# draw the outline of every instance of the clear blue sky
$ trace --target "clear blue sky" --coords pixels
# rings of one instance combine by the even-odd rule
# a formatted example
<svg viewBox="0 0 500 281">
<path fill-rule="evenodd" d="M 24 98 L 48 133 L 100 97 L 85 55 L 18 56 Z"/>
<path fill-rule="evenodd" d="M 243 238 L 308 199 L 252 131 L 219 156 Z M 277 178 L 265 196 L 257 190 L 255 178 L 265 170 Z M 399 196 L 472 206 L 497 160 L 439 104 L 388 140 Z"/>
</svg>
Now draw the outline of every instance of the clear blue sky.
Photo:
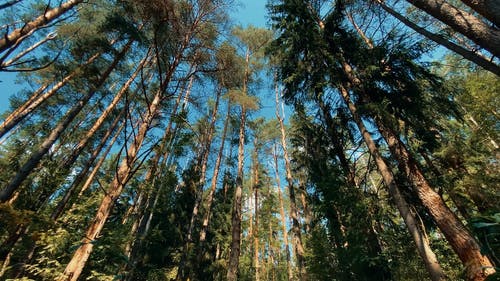
<svg viewBox="0 0 500 281">
<path fill-rule="evenodd" d="M 268 0 L 241 0 L 239 1 L 235 1 L 236 5 L 231 14 L 235 24 L 240 24 L 244 26 L 251 24 L 260 27 L 265 27 L 267 22 L 266 16 L 267 12 L 265 6 Z M 12 73 L 0 72 L 0 115 L 9 108 L 9 97 L 23 88 L 23 85 L 15 84 L 16 73 Z"/>
</svg>

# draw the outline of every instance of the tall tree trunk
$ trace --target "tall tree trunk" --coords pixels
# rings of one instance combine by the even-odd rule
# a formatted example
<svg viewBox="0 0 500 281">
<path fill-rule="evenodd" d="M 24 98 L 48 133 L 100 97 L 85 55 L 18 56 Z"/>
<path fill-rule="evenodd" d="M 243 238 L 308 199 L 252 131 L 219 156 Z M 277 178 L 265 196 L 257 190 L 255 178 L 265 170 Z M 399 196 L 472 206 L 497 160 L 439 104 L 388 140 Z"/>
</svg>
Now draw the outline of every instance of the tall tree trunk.
<svg viewBox="0 0 500 281">
<path fill-rule="evenodd" d="M 236 281 L 238 278 L 238 272 L 240 252 L 241 230 L 242 204 L 243 175 L 244 148 L 245 142 L 246 112 L 247 109 L 245 104 L 241 104 L 241 111 L 239 133 L 238 158 L 238 162 L 236 184 L 232 210 L 231 228 L 231 237 L 232 237 L 229 257 L 227 277 L 227 281 Z M 242 91 L 245 96 L 248 91 L 248 84 L 250 77 L 250 49 L 247 47 L 245 58 L 245 71 L 243 79 L 243 84 Z"/>
<path fill-rule="evenodd" d="M 278 120 L 280 126 L 281 140 L 281 144 L 283 151 L 285 163 L 286 177 L 288 185 L 288 189 L 290 202 L 290 215 L 292 219 L 292 223 L 293 243 L 296 254 L 297 263 L 298 267 L 299 279 L 302 280 L 307 280 L 307 277 L 305 265 L 304 251 L 301 234 L 301 228 L 299 218 L 299 212 L 296 203 L 296 199 L 289 157 L 287 148 L 285 127 L 283 118 L 276 109 L 276 116 Z M 276 91 L 276 97 L 277 103 L 279 98 L 278 95 L 278 91 Z"/>
<path fill-rule="evenodd" d="M 95 240 L 100 233 L 108 217 L 115 202 L 120 195 L 126 183 L 130 178 L 139 152 L 150 126 L 152 121 L 158 112 L 163 95 L 162 89 L 157 91 L 153 100 L 147 110 L 142 123 L 137 134 L 127 150 L 127 155 L 122 161 L 110 185 L 109 189 L 106 193 L 98 209 L 94 220 L 86 231 L 85 238 L 82 239 L 81 245 L 75 252 L 72 258 L 66 267 L 62 277 L 58 280 L 67 280 L 76 281 L 80 275 L 93 249 L 93 244 Z"/>
<path fill-rule="evenodd" d="M 199 240 L 200 244 L 200 254 L 203 250 L 203 244 L 206 239 L 206 233 L 208 228 L 214 196 L 216 189 L 218 177 L 220 171 L 220 167 L 222 160 L 224 149 L 226 136 L 228 128 L 230 117 L 231 102 L 228 100 L 226 117 L 224 123 L 223 132 L 222 130 L 221 142 L 218 153 L 211 182 L 211 186 L 208 194 L 206 198 L 206 210 L 204 215 L 202 224 L 200 232 L 200 236 Z M 197 260 L 200 261 L 200 259 Z"/>
<path fill-rule="evenodd" d="M 14 30 L 10 33 L 3 36 L 0 40 L 0 53 L 4 52 L 4 51 L 13 46 L 18 44 L 33 32 L 49 23 L 58 18 L 79 4 L 83 2 L 83 0 L 70 0 L 57 7 L 50 9 L 47 8 L 42 15 L 31 21 L 24 24 L 23 27 Z"/>
<path fill-rule="evenodd" d="M 351 101 L 347 91 L 342 85 L 339 89 L 343 98 L 351 113 L 352 117 L 357 125 L 360 132 L 374 160 L 388 190 L 390 195 L 397 207 L 417 247 L 417 251 L 422 258 L 426 268 L 430 275 L 431 279 L 435 281 L 440 280 L 446 280 L 445 275 L 434 253 L 431 249 L 425 235 L 423 234 L 421 229 L 419 229 L 418 224 L 407 203 L 400 192 L 399 188 L 390 169 L 381 155 L 377 147 L 370 134 L 364 125 L 362 119 L 358 114 L 357 109 Z"/>
<path fill-rule="evenodd" d="M 241 106 L 241 112 L 239 134 L 238 157 L 238 166 L 237 171 L 236 186 L 232 210 L 232 218 L 231 223 L 232 227 L 231 234 L 232 239 L 231 244 L 228 268 L 227 277 L 227 281 L 234 281 L 238 280 L 238 271 L 240 251 L 241 231 L 241 222 L 242 200 L 243 174 L 244 148 L 245 136 L 246 110 L 245 106 Z"/>
<path fill-rule="evenodd" d="M 500 30 L 490 26 L 473 15 L 454 6 L 443 0 L 406 0 L 410 3 L 449 26 L 455 31 L 460 33 L 468 38 L 483 48 L 487 50 L 496 57 L 500 57 Z"/>
<path fill-rule="evenodd" d="M 396 18 L 404 24 L 420 34 L 450 50 L 460 55 L 464 58 L 472 62 L 497 75 L 500 75 L 500 67 L 496 64 L 472 51 L 465 48 L 450 41 L 446 39 L 440 35 L 430 32 L 414 23 L 407 18 L 398 13 L 394 10 L 386 5 L 383 0 L 376 0 L 379 6 L 383 8 L 387 12 Z"/>
<path fill-rule="evenodd" d="M 397 159 L 400 169 L 408 179 L 415 186 L 418 197 L 455 252 L 459 257 L 466 268 L 468 280 L 474 280 L 476 281 L 485 280 L 488 275 L 492 274 L 496 271 L 489 259 L 481 253 L 480 247 L 473 236 L 469 232 L 453 212 L 448 208 L 443 200 L 431 187 L 413 156 L 409 152 L 404 144 L 393 130 L 383 124 L 380 119 L 375 118 L 379 131 L 386 141 L 393 156 Z"/>
<path fill-rule="evenodd" d="M 495 27 L 500 27 L 500 2 L 493 0 L 460 0 L 465 4 L 494 24 Z"/>
<path fill-rule="evenodd" d="M 112 72 L 123 58 L 131 46 L 134 41 L 129 41 L 125 46 L 122 51 L 115 56 L 114 60 L 101 76 L 91 90 L 68 111 L 56 127 L 51 132 L 49 135 L 35 152 L 33 152 L 29 159 L 25 163 L 14 177 L 0 193 L 0 202 L 4 202 L 10 199 L 14 191 L 19 188 L 22 183 L 31 173 L 38 164 L 44 155 L 45 155 L 60 136 L 93 96 L 97 91 L 105 82 Z"/>
<path fill-rule="evenodd" d="M 290 249 L 289 245 L 286 218 L 284 209 L 284 205 L 283 198 L 281 190 L 281 184 L 279 172 L 278 160 L 277 149 L 276 143 L 273 147 L 273 155 L 274 165 L 278 195 L 278 198 L 280 206 L 280 214 L 283 236 L 283 241 L 285 248 L 286 259 L 287 269 L 287 281 L 293 280 L 293 275 L 291 262 L 290 255 Z"/>
<path fill-rule="evenodd" d="M 252 235 L 254 240 L 253 242 L 254 256 L 253 260 L 255 271 L 255 280 L 260 281 L 259 256 L 259 181 L 258 148 L 258 136 L 254 136 L 254 149 L 253 166 L 254 174 L 253 172 L 254 177 L 253 181 L 254 181 L 253 185 L 254 199 L 254 217 L 255 217 Z"/>
</svg>

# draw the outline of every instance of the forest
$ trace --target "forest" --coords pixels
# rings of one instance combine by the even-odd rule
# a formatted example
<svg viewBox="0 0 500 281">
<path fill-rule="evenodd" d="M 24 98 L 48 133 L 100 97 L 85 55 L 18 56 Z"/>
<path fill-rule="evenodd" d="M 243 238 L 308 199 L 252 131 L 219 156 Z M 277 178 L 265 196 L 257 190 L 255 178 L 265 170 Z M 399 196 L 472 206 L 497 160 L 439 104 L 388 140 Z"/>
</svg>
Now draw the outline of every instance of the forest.
<svg viewBox="0 0 500 281">
<path fill-rule="evenodd" d="M 1 94 L 11 97 L 0 113 L 0 280 L 191 281 L 197 280 L 346 281 L 427 280 L 487 281 L 500 280 L 500 1 L 490 0 L 269 0 L 261 15 L 266 16 L 267 27 L 238 24 L 234 11 L 242 3 L 234 0 L 0 0 L 0 74 L 15 74 L 20 91 L 0 81 Z"/>
</svg>

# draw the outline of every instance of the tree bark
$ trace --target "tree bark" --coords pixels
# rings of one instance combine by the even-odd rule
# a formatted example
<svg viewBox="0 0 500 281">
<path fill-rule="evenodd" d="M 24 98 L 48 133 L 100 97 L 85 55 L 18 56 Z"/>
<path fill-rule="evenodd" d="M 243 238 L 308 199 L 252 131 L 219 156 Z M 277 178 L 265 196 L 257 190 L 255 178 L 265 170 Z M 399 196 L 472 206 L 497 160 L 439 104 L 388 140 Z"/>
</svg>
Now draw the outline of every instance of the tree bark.
<svg viewBox="0 0 500 281">
<path fill-rule="evenodd" d="M 500 2 L 495 0 L 460 0 L 465 4 L 471 8 L 476 12 L 481 15 L 492 23 L 497 27 L 500 27 Z"/>
<path fill-rule="evenodd" d="M 212 177 L 211 185 L 210 190 L 207 196 L 206 201 L 206 210 L 203 219 L 202 226 L 200 232 L 200 236 L 199 240 L 200 244 L 200 253 L 202 250 L 203 244 L 206 239 L 206 234 L 208 227 L 211 213 L 211 209 L 216 189 L 216 187 L 224 150 L 226 136 L 228 128 L 230 117 L 231 102 L 228 99 L 227 112 L 221 138 L 221 144 L 218 153 Z"/>
<path fill-rule="evenodd" d="M 0 138 L 2 137 L 42 104 L 70 81 L 76 76 L 80 73 L 81 68 L 85 66 L 90 64 L 98 58 L 102 53 L 96 53 L 91 57 L 82 65 L 78 67 L 53 86 L 51 89 L 44 93 L 42 92 L 49 87 L 49 84 L 45 84 L 41 86 L 31 95 L 29 99 L 7 116 L 0 126 Z"/>
<path fill-rule="evenodd" d="M 340 86 L 340 91 L 343 98 L 351 113 L 352 117 L 357 125 L 360 132 L 367 146 L 388 189 L 389 193 L 400 213 L 417 247 L 417 251 L 423 260 L 426 268 L 430 275 L 432 281 L 447 280 L 434 253 L 431 249 L 426 238 L 421 229 L 418 228 L 418 224 L 407 203 L 400 192 L 391 170 L 385 162 L 370 134 L 364 125 L 362 119 L 358 114 L 355 105 L 351 102 L 347 90 L 342 86 Z"/>
<path fill-rule="evenodd" d="M 72 258 L 66 267 L 62 277 L 58 280 L 67 280 L 76 281 L 80 275 L 93 249 L 93 244 L 100 233 L 110 213 L 115 201 L 118 199 L 127 181 L 129 180 L 140 149 L 152 122 L 158 111 L 163 91 L 159 90 L 148 108 L 147 112 L 136 136 L 127 151 L 127 155 L 122 161 L 115 176 L 98 209 L 94 220 L 86 231 L 85 238 L 82 239 L 81 246 L 75 252 Z"/>
<path fill-rule="evenodd" d="M 232 236 L 230 253 L 227 276 L 227 281 L 234 281 L 238 280 L 238 271 L 240 251 L 241 229 L 242 194 L 243 176 L 244 147 L 245 137 L 246 110 L 245 106 L 241 106 L 241 112 L 239 134 L 238 157 L 238 163 L 236 185 L 232 211 L 232 223 L 231 238 Z"/>
<path fill-rule="evenodd" d="M 253 163 L 254 177 L 253 181 L 254 181 L 253 185 L 254 199 L 254 217 L 255 217 L 253 230 L 252 234 L 253 238 L 253 242 L 254 254 L 253 260 L 255 271 L 255 280 L 260 281 L 259 248 L 259 176 L 258 153 L 258 136 L 254 136 L 254 152 Z"/>
<path fill-rule="evenodd" d="M 34 31 L 38 29 L 58 18 L 79 4 L 83 2 L 83 0 L 69 0 L 58 7 L 50 9 L 44 11 L 44 14 L 31 21 L 24 24 L 22 28 L 15 29 L 11 33 L 7 34 L 0 39 L 0 53 L 15 45 L 20 43 L 29 34 Z"/>
<path fill-rule="evenodd" d="M 56 141 L 58 140 L 61 135 L 80 112 L 97 91 L 105 82 L 112 72 L 123 58 L 134 41 L 129 41 L 125 46 L 122 51 L 115 56 L 114 60 L 101 76 L 94 87 L 66 113 L 62 119 L 40 146 L 29 158 L 14 177 L 0 193 L 0 202 L 4 202 L 10 199 L 15 190 L 19 188 L 23 181 L 27 178 Z"/>
<path fill-rule="evenodd" d="M 276 110 L 276 116 L 278 120 L 280 126 L 281 140 L 281 144 L 283 151 L 285 163 L 286 179 L 288 184 L 288 188 L 290 203 L 290 215 L 292 219 L 292 223 L 293 243 L 296 254 L 297 263 L 298 267 L 298 274 L 299 280 L 307 280 L 306 268 L 304 255 L 305 253 L 303 246 L 302 239 L 301 228 L 299 218 L 299 212 L 296 203 L 296 199 L 289 157 L 287 148 L 285 127 L 283 117 Z M 276 99 L 278 99 L 278 91 L 276 91 Z"/>
<path fill-rule="evenodd" d="M 406 0 L 410 3 L 434 17 L 471 40 L 483 48 L 487 50 L 496 57 L 500 57 L 500 31 L 496 28 L 490 26 L 473 15 L 454 6 L 442 0 Z"/>
<path fill-rule="evenodd" d="M 293 280 L 293 275 L 290 256 L 290 249 L 289 245 L 286 218 L 284 208 L 283 198 L 281 190 L 281 184 L 279 172 L 277 148 L 275 144 L 273 148 L 274 170 L 275 168 L 276 183 L 278 191 L 278 198 L 280 206 L 280 214 L 282 227 L 283 237 L 285 249 L 287 268 L 287 281 Z"/>
<path fill-rule="evenodd" d="M 404 24 L 420 34 L 450 50 L 460 55 L 464 58 L 493 73 L 500 76 L 500 67 L 495 63 L 488 60 L 474 52 L 467 49 L 448 40 L 444 38 L 440 35 L 430 32 L 424 28 L 420 27 L 411 21 L 407 18 L 398 13 L 391 8 L 386 5 L 382 0 L 376 0 L 377 3 L 387 12 L 396 18 Z"/>
<path fill-rule="evenodd" d="M 114 122 L 106 133 L 101 140 L 99 144 L 93 151 L 85 166 L 78 174 L 73 181 L 70 186 L 66 191 L 63 197 L 58 203 L 56 207 L 53 211 L 51 215 L 51 220 L 56 221 L 63 212 L 69 201 L 75 192 L 87 175 L 92 166 L 106 144 L 112 133 L 116 128 L 117 125 L 121 118 L 123 113 L 120 113 L 116 118 Z M 120 127 L 115 133 L 106 150 L 101 157 L 102 157 L 94 167 L 94 171 L 98 171 L 100 167 L 106 158 L 111 148 L 114 144 L 126 124 L 124 122 Z"/>
<path fill-rule="evenodd" d="M 382 121 L 376 118 L 376 121 L 379 131 L 386 141 L 392 154 L 398 161 L 400 170 L 404 172 L 409 181 L 415 185 L 416 192 L 423 205 L 431 216 L 436 224 L 442 232 L 451 246 L 466 268 L 468 280 L 480 281 L 485 280 L 487 276 L 495 272 L 493 265 L 487 257 L 481 254 L 481 249 L 475 239 L 456 216 L 446 205 L 440 196 L 431 187 L 417 163 L 397 134 L 391 129 L 385 126 Z"/>
</svg>

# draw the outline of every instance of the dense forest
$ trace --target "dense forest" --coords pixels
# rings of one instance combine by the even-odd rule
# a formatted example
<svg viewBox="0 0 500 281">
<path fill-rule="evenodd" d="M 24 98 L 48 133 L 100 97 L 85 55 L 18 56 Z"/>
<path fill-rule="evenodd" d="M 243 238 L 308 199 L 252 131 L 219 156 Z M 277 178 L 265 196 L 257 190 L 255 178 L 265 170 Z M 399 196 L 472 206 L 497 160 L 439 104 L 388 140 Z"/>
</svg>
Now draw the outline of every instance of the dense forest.
<svg viewBox="0 0 500 281">
<path fill-rule="evenodd" d="M 267 5 L 268 28 L 237 25 L 232 15 L 239 2 L 228 0 L 63 0 L 54 1 L 6 0 L 0 1 L 0 72 L 15 72 L 23 90 L 14 92 L 1 81 L 2 95 L 11 95 L 9 109 L 0 115 L 0 280 L 368 280 L 499 280 L 500 252 L 500 118 L 500 2 L 492 0 L 271 0 Z"/>
</svg>

